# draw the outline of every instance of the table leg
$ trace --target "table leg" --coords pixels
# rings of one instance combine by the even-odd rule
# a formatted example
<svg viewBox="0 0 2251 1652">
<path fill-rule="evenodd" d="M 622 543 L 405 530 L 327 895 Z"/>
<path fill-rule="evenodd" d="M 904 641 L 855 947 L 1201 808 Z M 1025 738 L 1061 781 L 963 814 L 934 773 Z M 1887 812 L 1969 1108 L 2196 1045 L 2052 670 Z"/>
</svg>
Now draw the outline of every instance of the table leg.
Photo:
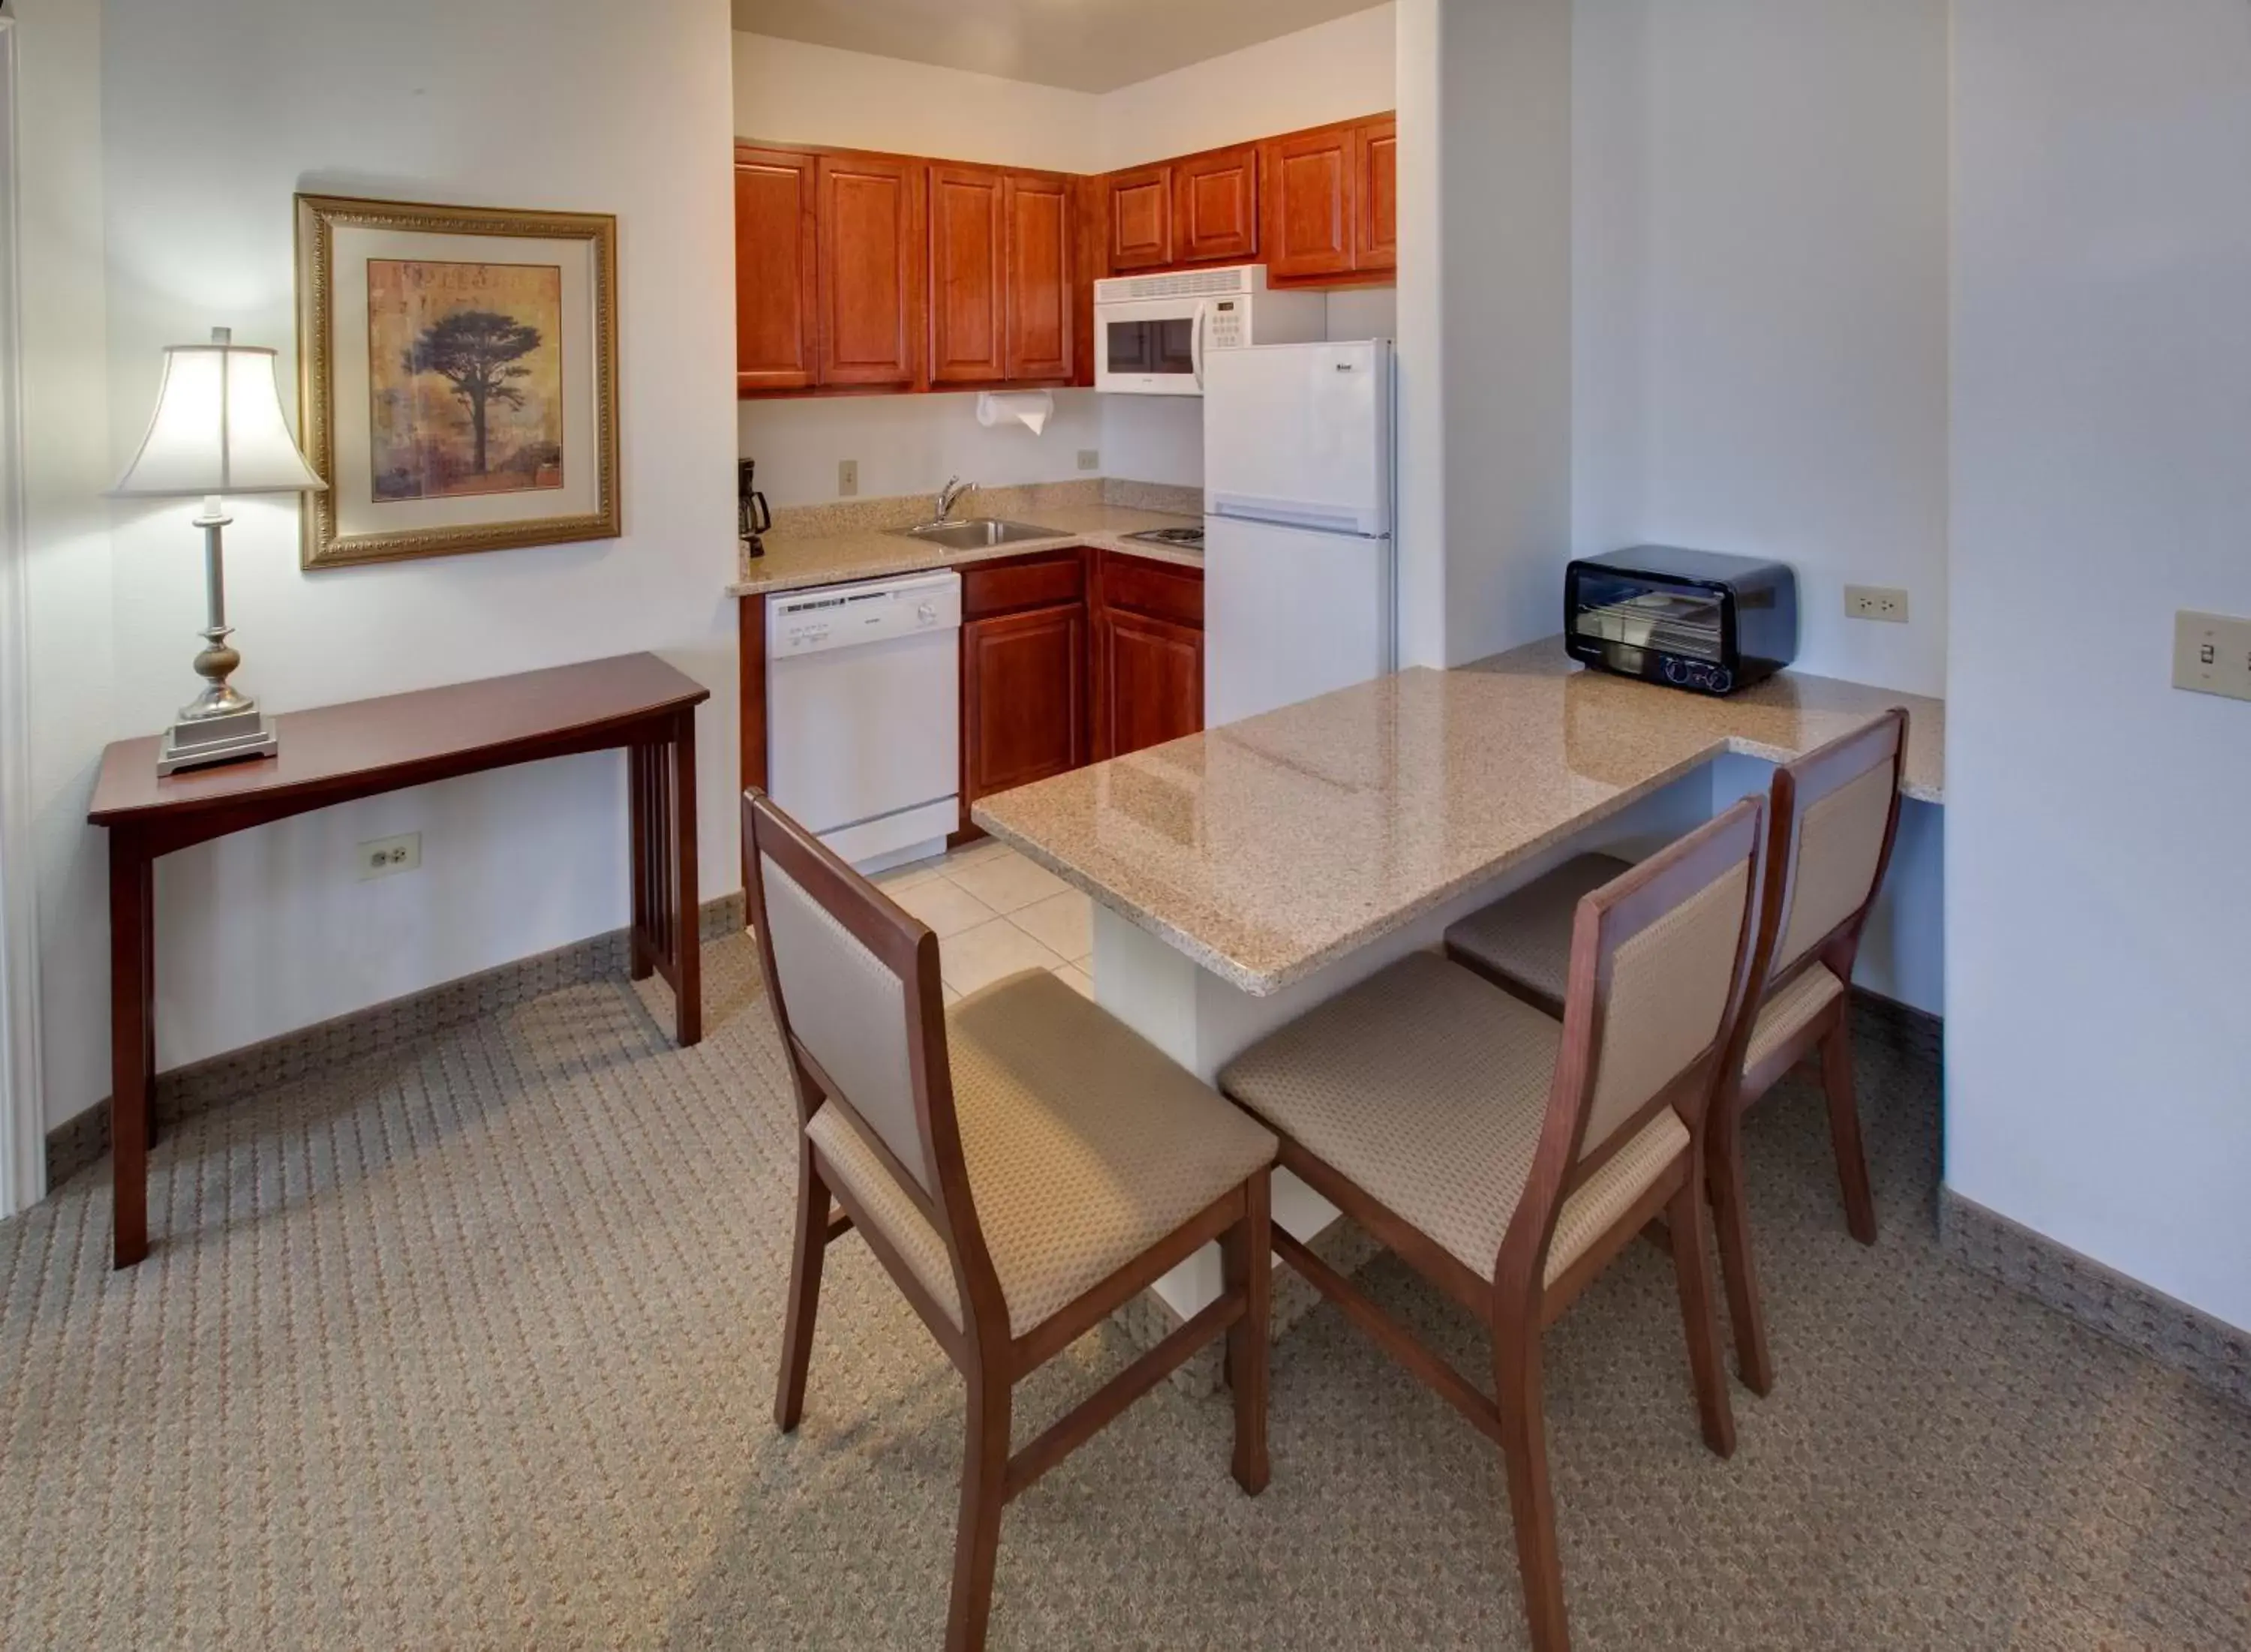
<svg viewBox="0 0 2251 1652">
<path fill-rule="evenodd" d="M 672 933 L 675 948 L 674 985 L 675 989 L 677 1041 L 684 1048 L 701 1041 L 703 1009 L 700 968 L 700 904 L 697 854 L 697 815 L 695 715 L 692 708 L 682 710 L 675 718 L 671 748 L 674 794 L 670 813 L 675 838 Z"/>
<path fill-rule="evenodd" d="M 656 824 L 651 816 L 660 805 L 658 769 L 663 749 L 651 744 L 634 743 L 627 750 L 631 846 L 630 870 L 629 978 L 637 981 L 648 978 L 654 967 L 652 937 L 657 921 L 659 874 L 655 852 L 658 848 Z"/>
<path fill-rule="evenodd" d="M 112 957 L 112 1078 L 110 1112 L 114 1167 L 114 1266 L 121 1268 L 137 1264 L 148 1255 L 148 1151 L 153 1133 L 154 1037 L 153 862 L 141 834 L 126 828 L 110 831 L 110 908 Z"/>
</svg>

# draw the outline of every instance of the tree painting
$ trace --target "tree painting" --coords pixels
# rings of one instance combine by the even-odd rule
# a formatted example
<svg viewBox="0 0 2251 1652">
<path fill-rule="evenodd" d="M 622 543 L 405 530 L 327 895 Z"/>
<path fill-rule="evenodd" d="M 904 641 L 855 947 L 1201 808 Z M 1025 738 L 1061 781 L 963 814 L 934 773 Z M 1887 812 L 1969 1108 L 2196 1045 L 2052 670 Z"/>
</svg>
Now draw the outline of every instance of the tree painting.
<svg viewBox="0 0 2251 1652">
<path fill-rule="evenodd" d="M 378 501 L 561 487 L 561 269 L 549 266 L 373 259 L 369 261 L 372 492 Z"/>
</svg>

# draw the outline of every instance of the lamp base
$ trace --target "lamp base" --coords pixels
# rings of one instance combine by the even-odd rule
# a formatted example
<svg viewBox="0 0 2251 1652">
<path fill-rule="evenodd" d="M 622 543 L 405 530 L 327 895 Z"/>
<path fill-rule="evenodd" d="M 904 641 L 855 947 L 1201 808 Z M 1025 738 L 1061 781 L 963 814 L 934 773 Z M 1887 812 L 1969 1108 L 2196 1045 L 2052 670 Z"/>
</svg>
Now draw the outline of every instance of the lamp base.
<svg viewBox="0 0 2251 1652">
<path fill-rule="evenodd" d="M 278 750 L 278 737 L 269 717 L 253 708 L 232 715 L 179 721 L 164 731 L 159 747 L 157 773 L 162 777 L 184 770 L 274 756 Z"/>
</svg>

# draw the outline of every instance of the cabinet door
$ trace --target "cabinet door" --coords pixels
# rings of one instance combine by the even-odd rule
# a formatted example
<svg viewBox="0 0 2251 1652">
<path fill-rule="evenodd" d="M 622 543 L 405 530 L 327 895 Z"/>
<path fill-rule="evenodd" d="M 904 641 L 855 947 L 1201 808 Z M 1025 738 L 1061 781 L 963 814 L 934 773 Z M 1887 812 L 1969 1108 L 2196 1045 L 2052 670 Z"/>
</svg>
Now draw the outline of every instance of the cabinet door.
<svg viewBox="0 0 2251 1652">
<path fill-rule="evenodd" d="M 1124 611 L 1105 611 L 1099 627 L 1097 667 L 1102 726 L 1097 743 L 1099 758 L 1114 757 L 1200 731 L 1202 728 L 1203 633 L 1200 629 Z"/>
<path fill-rule="evenodd" d="M 1396 120 L 1386 117 L 1362 123 L 1356 130 L 1359 196 L 1358 226 L 1355 240 L 1355 268 L 1361 271 L 1394 269 L 1396 266 Z"/>
<path fill-rule="evenodd" d="M 1164 266 L 1174 261 L 1172 169 L 1167 164 L 1113 174 L 1108 178 L 1109 264 L 1113 273 Z"/>
<path fill-rule="evenodd" d="M 1071 771 L 1087 762 L 1088 725 L 1085 707 L 1086 615 L 1083 605 L 1073 605 L 971 621 L 962 629 L 964 802 Z"/>
<path fill-rule="evenodd" d="M 928 169 L 929 267 L 931 327 L 930 380 L 934 384 L 991 383 L 1004 378 L 1004 175 L 995 169 L 933 162 Z"/>
<path fill-rule="evenodd" d="M 880 156 L 823 156 L 819 163 L 819 221 L 822 384 L 830 385 L 910 384 L 918 382 L 924 258 L 918 232 L 919 166 L 906 160 Z"/>
<path fill-rule="evenodd" d="M 1283 279 L 1350 273 L 1354 266 L 1354 238 L 1357 213 L 1356 171 L 1353 128 L 1340 127 L 1271 139 L 1264 147 L 1265 170 L 1264 256 L 1271 275 Z"/>
<path fill-rule="evenodd" d="M 1020 381 L 1070 380 L 1076 371 L 1076 296 L 1073 280 L 1075 223 L 1071 207 L 1071 180 L 1063 176 L 1013 172 L 1006 177 L 1003 199 L 1006 228 L 1005 377 Z"/>
<path fill-rule="evenodd" d="M 1175 259 L 1180 262 L 1249 261 L 1257 255 L 1257 147 L 1243 147 L 1196 156 L 1174 163 L 1174 237 Z"/>
<path fill-rule="evenodd" d="M 743 148 L 736 151 L 735 208 L 738 393 L 808 388 L 817 382 L 816 159 L 807 155 Z"/>
</svg>

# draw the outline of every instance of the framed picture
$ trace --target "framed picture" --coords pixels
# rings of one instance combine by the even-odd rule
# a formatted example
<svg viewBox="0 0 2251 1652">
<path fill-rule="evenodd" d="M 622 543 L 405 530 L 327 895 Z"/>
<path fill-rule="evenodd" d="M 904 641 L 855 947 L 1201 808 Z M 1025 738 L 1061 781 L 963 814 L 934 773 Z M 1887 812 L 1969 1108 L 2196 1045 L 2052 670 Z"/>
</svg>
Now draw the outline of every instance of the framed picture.
<svg viewBox="0 0 2251 1652">
<path fill-rule="evenodd" d="M 616 222 L 613 217 L 442 206 L 301 194 L 297 196 L 298 341 L 305 453 L 329 488 L 308 497 L 301 562 L 308 569 L 616 536 L 621 532 L 617 411 Z"/>
</svg>

